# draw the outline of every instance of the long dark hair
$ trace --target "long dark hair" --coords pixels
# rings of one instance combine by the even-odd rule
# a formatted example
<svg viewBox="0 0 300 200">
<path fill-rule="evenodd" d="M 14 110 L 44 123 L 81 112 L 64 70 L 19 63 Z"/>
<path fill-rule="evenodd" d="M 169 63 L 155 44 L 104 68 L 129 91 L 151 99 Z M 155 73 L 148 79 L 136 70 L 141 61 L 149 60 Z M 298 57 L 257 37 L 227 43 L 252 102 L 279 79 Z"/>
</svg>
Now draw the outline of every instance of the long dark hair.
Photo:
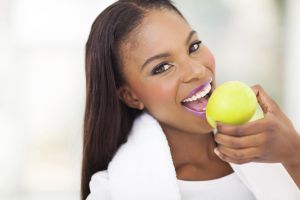
<svg viewBox="0 0 300 200">
<path fill-rule="evenodd" d="M 84 121 L 83 152 L 81 180 L 81 199 L 84 200 L 90 192 L 89 187 L 89 182 L 92 176 L 95 172 L 107 169 L 108 165 L 118 148 L 126 141 L 134 120 L 142 111 L 130 108 L 121 101 L 118 95 L 118 89 L 123 85 L 124 81 L 121 71 L 121 60 L 118 51 L 119 45 L 128 36 L 130 32 L 140 24 L 146 12 L 152 9 L 167 9 L 175 11 L 182 16 L 175 6 L 168 0 L 119 0 L 108 7 L 96 18 L 92 26 L 88 40 L 86 44 L 85 64 L 86 76 L 86 103 Z"/>
</svg>

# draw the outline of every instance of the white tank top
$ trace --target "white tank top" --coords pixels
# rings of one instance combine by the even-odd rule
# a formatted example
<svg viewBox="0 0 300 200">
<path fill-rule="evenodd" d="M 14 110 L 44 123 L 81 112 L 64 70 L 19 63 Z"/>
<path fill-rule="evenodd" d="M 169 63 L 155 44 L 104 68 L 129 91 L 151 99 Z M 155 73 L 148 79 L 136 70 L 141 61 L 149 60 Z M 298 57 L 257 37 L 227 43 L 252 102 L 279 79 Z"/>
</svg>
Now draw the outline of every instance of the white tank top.
<svg viewBox="0 0 300 200">
<path fill-rule="evenodd" d="M 183 200 L 255 200 L 255 198 L 251 191 L 244 185 L 236 173 L 232 173 L 223 177 L 211 180 L 201 181 L 190 181 L 178 180 L 178 183 L 182 199 Z"/>
</svg>

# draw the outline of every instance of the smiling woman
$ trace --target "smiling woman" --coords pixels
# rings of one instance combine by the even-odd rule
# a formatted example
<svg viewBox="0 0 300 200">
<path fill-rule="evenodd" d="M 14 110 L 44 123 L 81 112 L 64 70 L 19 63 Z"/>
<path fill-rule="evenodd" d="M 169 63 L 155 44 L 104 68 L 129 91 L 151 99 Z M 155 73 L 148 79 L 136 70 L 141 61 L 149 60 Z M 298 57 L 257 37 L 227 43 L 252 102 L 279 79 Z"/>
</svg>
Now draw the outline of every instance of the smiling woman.
<svg viewBox="0 0 300 200">
<path fill-rule="evenodd" d="M 192 133 L 208 133 L 212 130 L 207 124 L 205 118 L 196 118 L 183 107 L 182 101 L 194 95 L 193 91 L 199 92 L 204 85 L 213 80 L 214 76 L 214 60 L 213 56 L 204 44 L 200 44 L 199 39 L 196 33 L 182 17 L 177 12 L 166 10 L 154 10 L 148 11 L 140 25 L 133 32 L 129 34 L 127 41 L 123 41 L 120 45 L 119 50 L 121 55 L 122 73 L 126 83 L 120 87 L 119 91 L 124 102 L 130 107 L 134 109 L 144 108 L 161 123 L 164 130 L 172 128 L 172 129 Z M 141 71 L 139 66 L 144 66 Z M 196 101 L 195 97 L 192 101 Z"/>
<path fill-rule="evenodd" d="M 86 46 L 86 73 L 87 93 L 84 132 L 82 175 L 82 199 L 94 200 L 99 199 L 135 200 L 146 199 L 232 199 L 281 199 L 295 199 L 299 193 L 296 185 L 281 165 L 269 165 L 268 173 L 262 174 L 259 169 L 267 165 L 256 165 L 245 169 L 227 162 L 227 158 L 220 153 L 225 153 L 223 145 L 222 132 L 218 133 L 217 141 L 213 134 L 213 129 L 206 120 L 205 113 L 207 100 L 215 88 L 215 64 L 214 57 L 205 44 L 176 7 L 169 0 L 120 0 L 107 8 L 95 19 Z M 280 181 L 267 183 L 270 177 L 276 177 Z M 289 130 L 290 138 L 296 138 L 291 126 Z M 265 95 L 259 87 L 258 97 Z M 274 188 L 281 190 L 274 195 Z M 216 150 L 218 141 L 220 152 Z M 261 103 L 267 106 L 264 98 Z M 226 126 L 221 130 L 227 130 Z M 225 132 L 230 134 L 232 130 Z"/>
</svg>

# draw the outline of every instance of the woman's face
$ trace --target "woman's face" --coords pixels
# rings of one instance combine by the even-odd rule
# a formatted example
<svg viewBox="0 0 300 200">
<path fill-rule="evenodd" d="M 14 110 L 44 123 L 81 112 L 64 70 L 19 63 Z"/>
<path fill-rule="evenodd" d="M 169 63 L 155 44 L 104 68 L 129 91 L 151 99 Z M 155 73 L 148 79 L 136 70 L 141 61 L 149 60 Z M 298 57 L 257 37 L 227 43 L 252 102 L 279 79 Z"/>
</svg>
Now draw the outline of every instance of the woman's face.
<svg viewBox="0 0 300 200">
<path fill-rule="evenodd" d="M 127 95 L 123 98 L 128 105 L 132 107 L 145 107 L 149 113 L 157 119 L 165 131 L 176 131 L 197 134 L 203 134 L 212 131 L 205 118 L 205 105 L 207 101 L 205 98 L 192 101 L 192 96 L 198 94 L 205 95 L 209 90 L 211 80 L 214 89 L 215 64 L 214 57 L 207 47 L 202 44 L 198 35 L 181 16 L 174 12 L 167 10 L 153 11 L 148 13 L 139 27 L 130 34 L 128 39 L 120 45 L 120 52 L 122 63 L 122 68 L 126 83 L 122 88 Z M 199 111 L 201 112 L 191 112 L 187 107 Z M 207 92 L 203 87 L 206 83 Z M 183 101 L 191 101 L 188 103 L 183 103 Z"/>
</svg>

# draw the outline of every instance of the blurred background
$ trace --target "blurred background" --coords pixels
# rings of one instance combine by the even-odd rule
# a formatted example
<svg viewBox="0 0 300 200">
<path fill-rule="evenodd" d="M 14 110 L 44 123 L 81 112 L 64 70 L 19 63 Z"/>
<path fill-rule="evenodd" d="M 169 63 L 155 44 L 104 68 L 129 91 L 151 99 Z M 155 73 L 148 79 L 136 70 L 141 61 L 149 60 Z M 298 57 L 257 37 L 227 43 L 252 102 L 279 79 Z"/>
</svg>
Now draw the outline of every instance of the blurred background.
<svg viewBox="0 0 300 200">
<path fill-rule="evenodd" d="M 79 200 L 80 175 L 82 144 L 82 134 L 85 93 L 84 48 L 92 22 L 101 11 L 114 1 L 106 0 L 0 0 L 0 200 L 54 199 L 59 200 Z M 250 85 L 261 84 L 272 98 L 276 100 L 293 122 L 296 128 L 300 131 L 300 95 L 299 91 L 300 83 L 300 42 L 299 38 L 300 32 L 300 0 L 244 0 L 240 1 L 232 0 L 175 0 L 174 2 L 184 14 L 201 38 L 214 54 L 217 62 L 217 84 L 230 80 L 240 80 Z"/>
</svg>

